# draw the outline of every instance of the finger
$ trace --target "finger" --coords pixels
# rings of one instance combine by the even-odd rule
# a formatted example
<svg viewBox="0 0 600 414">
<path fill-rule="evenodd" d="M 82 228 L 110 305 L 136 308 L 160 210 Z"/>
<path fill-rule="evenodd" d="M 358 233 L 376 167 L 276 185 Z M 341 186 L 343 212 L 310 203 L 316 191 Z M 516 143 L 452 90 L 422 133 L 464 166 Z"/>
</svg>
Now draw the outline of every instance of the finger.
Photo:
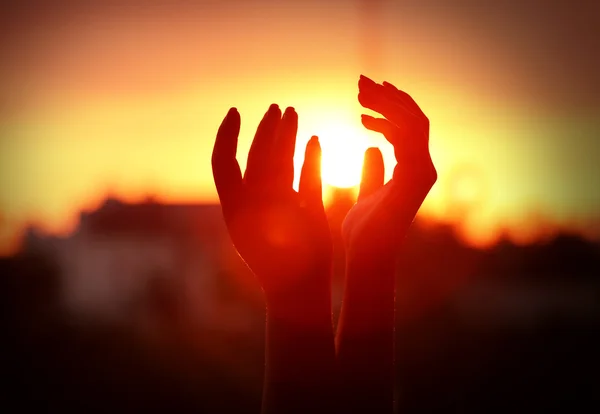
<svg viewBox="0 0 600 414">
<path fill-rule="evenodd" d="M 212 155 L 212 167 L 215 183 L 224 214 L 227 217 L 234 206 L 237 205 L 237 199 L 241 193 L 242 181 L 241 171 L 236 158 L 237 145 L 241 121 L 240 116 L 236 108 L 231 108 L 221 124 L 217 133 Z"/>
<path fill-rule="evenodd" d="M 399 89 L 390 83 L 384 80 L 383 85 L 386 89 L 390 91 L 395 95 L 397 99 L 404 102 L 405 104 L 412 113 L 416 115 L 425 117 L 425 115 L 419 106 L 413 98 L 407 93 Z"/>
<path fill-rule="evenodd" d="M 365 114 L 361 115 L 361 119 L 363 126 L 368 129 L 383 134 L 388 141 L 394 146 L 396 138 L 398 128 L 388 120 L 383 118 L 376 118 Z"/>
<path fill-rule="evenodd" d="M 275 140 L 277 128 L 281 119 L 281 111 L 276 104 L 272 104 L 265 114 L 258 127 L 249 152 L 246 169 L 244 176 L 244 180 L 248 185 L 255 186 L 264 186 L 273 174 L 273 162 L 272 151 Z"/>
<path fill-rule="evenodd" d="M 372 147 L 367 149 L 365 153 L 360 187 L 358 201 L 367 197 L 374 193 L 384 185 L 384 164 L 381 151 L 377 147 Z"/>
<path fill-rule="evenodd" d="M 274 173 L 276 184 L 282 188 L 292 188 L 294 176 L 294 161 L 293 163 L 295 148 L 297 131 L 298 127 L 298 116 L 293 107 L 288 107 L 286 110 L 280 123 L 272 156 L 275 164 Z"/>
<path fill-rule="evenodd" d="M 402 104 L 396 101 L 389 99 L 381 89 L 363 88 L 359 89 L 358 100 L 363 107 L 367 108 L 379 113 L 397 126 L 408 125 L 412 125 L 419 119 Z"/>
<path fill-rule="evenodd" d="M 364 114 L 361 117 L 362 124 L 368 129 L 377 132 L 382 133 L 388 141 L 393 145 L 395 157 L 397 162 L 406 162 L 406 157 L 408 157 L 411 152 L 410 147 L 415 145 L 415 141 L 411 139 L 409 130 L 406 124 L 402 124 L 401 126 L 396 126 L 388 120 L 383 118 L 377 118 Z"/>
<path fill-rule="evenodd" d="M 404 105 L 404 102 L 400 99 L 399 92 L 400 92 L 395 86 L 390 84 L 386 82 L 382 85 L 363 75 L 360 75 L 358 86 L 359 86 L 359 91 L 368 92 L 372 92 L 377 94 L 386 96 L 389 99 L 396 102 L 396 103 Z M 409 109 L 408 107 L 405 109 Z"/>
<path fill-rule="evenodd" d="M 364 75 L 361 75 L 358 82 L 359 92 L 368 95 L 372 95 L 379 98 L 388 100 L 406 110 L 413 115 L 417 115 L 401 97 L 400 98 L 399 92 L 392 84 L 391 87 L 385 87 L 382 85 L 377 83 Z"/>
<path fill-rule="evenodd" d="M 314 208 L 323 208 L 322 193 L 321 170 L 321 148 L 317 137 L 313 136 L 306 145 L 305 157 L 301 173 L 299 187 L 299 194 L 302 200 L 306 202 L 307 206 Z"/>
</svg>

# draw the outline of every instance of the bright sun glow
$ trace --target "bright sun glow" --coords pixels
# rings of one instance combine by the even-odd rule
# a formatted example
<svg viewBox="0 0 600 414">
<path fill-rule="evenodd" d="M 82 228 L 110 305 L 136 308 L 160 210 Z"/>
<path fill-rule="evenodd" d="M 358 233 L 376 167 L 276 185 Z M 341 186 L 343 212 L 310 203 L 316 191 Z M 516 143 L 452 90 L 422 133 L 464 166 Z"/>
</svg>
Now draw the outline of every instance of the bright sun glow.
<svg viewBox="0 0 600 414">
<path fill-rule="evenodd" d="M 323 183 L 332 186 L 346 188 L 356 186 L 360 183 L 364 153 L 367 147 L 367 138 L 359 131 L 351 126 L 340 123 L 328 126 L 318 129 L 318 134 L 322 149 L 322 177 Z"/>
</svg>

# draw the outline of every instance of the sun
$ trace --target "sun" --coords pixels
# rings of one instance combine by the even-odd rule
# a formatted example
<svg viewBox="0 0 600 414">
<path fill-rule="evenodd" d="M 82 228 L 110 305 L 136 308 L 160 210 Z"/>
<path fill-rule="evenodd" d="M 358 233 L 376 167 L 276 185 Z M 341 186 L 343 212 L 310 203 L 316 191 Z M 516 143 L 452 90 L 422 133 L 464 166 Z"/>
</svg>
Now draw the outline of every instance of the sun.
<svg viewBox="0 0 600 414">
<path fill-rule="evenodd" d="M 367 141 L 364 135 L 358 130 L 349 125 L 345 125 L 341 123 L 337 123 L 331 125 L 325 126 L 319 129 L 317 134 L 322 148 L 322 178 L 323 184 L 336 187 L 345 188 L 353 187 L 359 185 L 361 177 L 363 160 L 364 153 L 367 147 Z"/>
</svg>

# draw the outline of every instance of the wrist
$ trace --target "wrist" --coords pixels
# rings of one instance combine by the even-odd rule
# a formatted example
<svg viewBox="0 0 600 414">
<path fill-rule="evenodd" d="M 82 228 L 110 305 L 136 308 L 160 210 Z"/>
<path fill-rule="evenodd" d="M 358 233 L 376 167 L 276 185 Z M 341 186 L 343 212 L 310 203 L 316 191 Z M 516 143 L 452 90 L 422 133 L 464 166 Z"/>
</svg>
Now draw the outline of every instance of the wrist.
<svg viewBox="0 0 600 414">
<path fill-rule="evenodd" d="M 282 293 L 275 297 L 268 297 L 266 305 L 267 311 L 267 318 L 271 321 L 275 321 L 283 323 L 296 328 L 316 330 L 332 329 L 332 320 L 331 291 L 329 286 L 325 288 L 298 289 L 293 292 Z"/>
<path fill-rule="evenodd" d="M 380 309 L 394 302 L 395 296 L 396 260 L 365 260 L 359 257 L 349 257 L 346 263 L 346 281 L 343 306 L 349 309 L 355 310 L 366 315 L 370 313 L 372 309 Z"/>
<path fill-rule="evenodd" d="M 361 279 L 365 279 L 365 275 L 369 275 L 369 285 L 376 285 L 377 279 L 386 279 L 393 278 L 395 274 L 397 259 L 396 251 L 385 252 L 381 251 L 380 254 L 376 254 L 366 255 L 359 252 L 354 252 L 351 248 L 347 250 L 346 267 L 346 276 L 352 278 L 356 275 L 361 275 Z"/>
</svg>

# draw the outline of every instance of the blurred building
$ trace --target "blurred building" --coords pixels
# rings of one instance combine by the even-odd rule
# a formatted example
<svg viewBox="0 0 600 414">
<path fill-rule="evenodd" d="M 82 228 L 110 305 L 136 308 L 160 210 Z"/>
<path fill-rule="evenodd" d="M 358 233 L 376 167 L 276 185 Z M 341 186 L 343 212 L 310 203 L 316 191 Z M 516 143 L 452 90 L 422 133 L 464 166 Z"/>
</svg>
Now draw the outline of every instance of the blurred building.
<svg viewBox="0 0 600 414">
<path fill-rule="evenodd" d="M 119 319 L 158 314 L 176 319 L 180 316 L 201 321 L 212 321 L 222 305 L 224 293 L 223 283 L 231 285 L 230 280 L 222 280 L 240 267 L 240 261 L 233 249 L 223 221 L 220 205 L 190 204 L 162 204 L 150 199 L 140 203 L 130 204 L 109 198 L 97 210 L 81 212 L 78 228 L 66 238 L 44 237 L 31 230 L 25 240 L 25 249 L 41 251 L 53 256 L 62 272 L 64 304 L 73 314 L 97 317 Z"/>
</svg>

